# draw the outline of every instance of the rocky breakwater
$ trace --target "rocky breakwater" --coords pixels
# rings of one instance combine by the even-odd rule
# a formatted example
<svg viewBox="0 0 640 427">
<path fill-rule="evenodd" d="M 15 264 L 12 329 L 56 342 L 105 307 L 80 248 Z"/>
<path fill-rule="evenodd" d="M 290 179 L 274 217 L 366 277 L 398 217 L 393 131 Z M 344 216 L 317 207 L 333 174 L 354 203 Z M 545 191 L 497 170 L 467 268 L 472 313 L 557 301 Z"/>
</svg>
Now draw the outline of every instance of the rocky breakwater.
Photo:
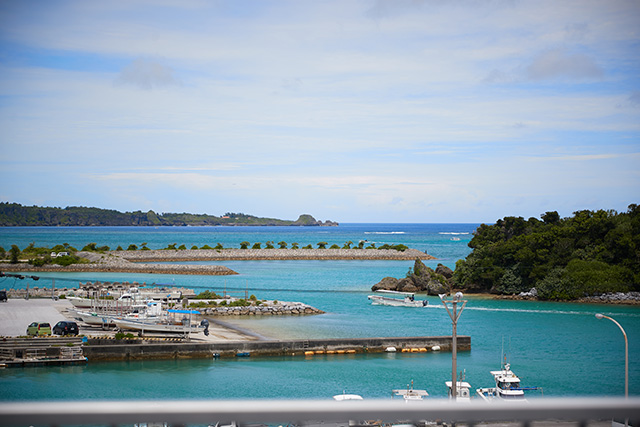
<svg viewBox="0 0 640 427">
<path fill-rule="evenodd" d="M 131 262 L 117 252 L 105 253 L 80 251 L 75 254 L 89 262 L 73 264 L 66 266 L 62 266 L 55 264 L 50 264 L 40 267 L 36 267 L 26 263 L 11 264 L 7 263 L 0 263 L 0 271 L 57 272 L 112 272 L 135 273 L 168 274 L 199 275 L 234 275 L 238 273 L 224 266 L 214 265 L 159 264 L 148 263 L 143 260 L 139 262 Z"/>
<path fill-rule="evenodd" d="M 160 262 L 201 261 L 250 260 L 394 260 L 435 259 L 434 257 L 416 249 L 407 249 L 403 251 L 391 249 L 275 249 L 192 249 L 176 250 L 170 249 L 156 250 L 118 251 L 110 252 L 114 256 L 135 263 L 155 261 Z"/>
<path fill-rule="evenodd" d="M 438 265 L 435 271 L 429 267 L 425 266 L 421 259 L 416 259 L 414 265 L 413 269 L 410 269 L 405 278 L 398 279 L 393 277 L 386 277 L 372 287 L 372 291 L 383 290 L 388 290 L 404 292 L 424 292 L 430 295 L 436 295 L 448 293 L 452 290 L 452 283 L 453 271 L 447 267 L 441 264 Z"/>
<path fill-rule="evenodd" d="M 299 302 L 266 302 L 259 305 L 243 306 L 223 306 L 200 308 L 199 311 L 202 316 L 262 316 L 285 315 L 306 315 L 323 314 L 323 311 L 303 303 Z"/>
</svg>

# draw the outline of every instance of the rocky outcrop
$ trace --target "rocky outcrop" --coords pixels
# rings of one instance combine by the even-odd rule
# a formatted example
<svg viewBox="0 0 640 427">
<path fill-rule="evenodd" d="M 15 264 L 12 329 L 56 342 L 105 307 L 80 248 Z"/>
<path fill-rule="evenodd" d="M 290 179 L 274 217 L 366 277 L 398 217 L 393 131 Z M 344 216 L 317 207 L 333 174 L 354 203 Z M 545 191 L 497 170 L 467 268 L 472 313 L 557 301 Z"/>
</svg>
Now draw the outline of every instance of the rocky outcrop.
<svg viewBox="0 0 640 427">
<path fill-rule="evenodd" d="M 425 292 L 429 295 L 436 295 L 450 292 L 452 284 L 453 271 L 440 263 L 435 271 L 423 263 L 420 259 L 416 259 L 414 265 L 405 278 L 398 279 L 391 277 L 385 277 L 378 283 L 372 287 L 372 291 L 383 290 L 391 290 L 405 292 Z"/>
<path fill-rule="evenodd" d="M 338 226 L 339 224 L 335 222 L 328 220 L 324 222 L 317 220 L 312 216 L 308 214 L 304 214 L 299 216 L 299 218 L 290 225 L 295 226 Z"/>
</svg>

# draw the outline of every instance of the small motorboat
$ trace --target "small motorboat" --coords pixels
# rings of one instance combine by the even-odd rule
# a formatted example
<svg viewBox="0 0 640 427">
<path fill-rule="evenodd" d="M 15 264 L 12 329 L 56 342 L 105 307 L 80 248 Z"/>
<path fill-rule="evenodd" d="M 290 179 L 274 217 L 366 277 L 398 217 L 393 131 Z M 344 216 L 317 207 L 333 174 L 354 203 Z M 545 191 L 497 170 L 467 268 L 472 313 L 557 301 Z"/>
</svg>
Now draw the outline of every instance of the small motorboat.
<svg viewBox="0 0 640 427">
<path fill-rule="evenodd" d="M 415 300 L 415 293 L 386 290 L 378 290 L 377 292 L 386 294 L 384 295 L 369 295 L 368 299 L 372 301 L 372 304 L 377 305 L 399 306 L 406 307 L 425 307 L 429 304 L 427 300 Z M 389 296 L 387 295 L 393 295 L 398 297 Z"/>
</svg>

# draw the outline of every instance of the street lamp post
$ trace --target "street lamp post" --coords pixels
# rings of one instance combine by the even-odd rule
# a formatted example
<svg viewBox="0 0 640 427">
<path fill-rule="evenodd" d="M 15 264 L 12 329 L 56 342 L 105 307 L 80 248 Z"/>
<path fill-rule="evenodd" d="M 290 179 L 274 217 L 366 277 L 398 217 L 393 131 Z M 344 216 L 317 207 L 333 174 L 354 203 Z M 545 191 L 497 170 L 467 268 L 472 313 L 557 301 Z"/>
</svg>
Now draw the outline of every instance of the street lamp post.
<svg viewBox="0 0 640 427">
<path fill-rule="evenodd" d="M 446 301 L 444 298 L 444 294 L 440 295 L 441 301 L 445 307 L 452 321 L 452 385 L 451 394 L 454 401 L 457 401 L 457 322 L 467 302 L 466 300 L 462 300 L 463 296 L 462 292 L 457 292 L 451 301 Z M 460 301 L 463 303 L 459 310 L 457 310 L 457 305 Z M 452 304 L 451 311 L 448 305 L 449 302 Z"/>
<path fill-rule="evenodd" d="M 621 330 L 624 337 L 625 343 L 625 398 L 628 398 L 628 341 L 626 333 L 622 326 L 618 322 L 612 318 L 602 314 L 598 313 L 594 315 L 598 319 L 606 318 L 616 324 Z"/>
</svg>

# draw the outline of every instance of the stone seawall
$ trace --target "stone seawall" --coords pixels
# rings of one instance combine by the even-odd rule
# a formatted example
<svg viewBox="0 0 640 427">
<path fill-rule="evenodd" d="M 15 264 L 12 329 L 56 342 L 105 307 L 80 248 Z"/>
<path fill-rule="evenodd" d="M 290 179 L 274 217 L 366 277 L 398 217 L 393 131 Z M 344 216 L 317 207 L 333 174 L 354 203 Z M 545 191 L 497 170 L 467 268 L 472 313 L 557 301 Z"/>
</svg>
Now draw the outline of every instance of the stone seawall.
<svg viewBox="0 0 640 427">
<path fill-rule="evenodd" d="M 386 337 L 364 338 L 290 340 L 234 341 L 218 343 L 198 343 L 190 342 L 174 343 L 168 342 L 156 343 L 144 341 L 136 345 L 132 339 L 120 344 L 115 340 L 91 340 L 82 348 L 89 361 L 104 360 L 154 359 L 181 358 L 211 358 L 215 355 L 220 357 L 257 356 L 316 356 L 347 357 L 352 354 L 365 353 L 380 353 L 391 347 L 395 347 L 397 352 L 432 352 L 434 347 L 438 346 L 440 351 L 452 351 L 452 338 L 445 336 L 437 337 Z M 469 351 L 471 347 L 471 340 L 469 336 L 457 336 L 457 351 Z"/>
<path fill-rule="evenodd" d="M 4 263 L 0 264 L 0 271 L 11 272 L 87 272 L 110 272 L 133 273 L 170 274 L 197 275 L 234 275 L 239 273 L 226 267 L 217 265 L 180 265 L 142 264 L 127 262 L 122 262 L 118 263 L 106 263 L 74 264 L 67 266 L 49 265 L 41 267 L 35 267 L 25 263 L 15 264 L 10 264 Z"/>
<path fill-rule="evenodd" d="M 428 260 L 437 258 L 415 249 L 408 249 L 402 252 L 390 249 L 232 249 L 210 250 L 204 249 L 188 250 L 159 250 L 113 251 L 105 253 L 78 251 L 77 255 L 88 260 L 86 264 L 73 264 L 65 267 L 54 264 L 39 267 L 35 267 L 25 262 L 16 264 L 0 263 L 0 271 L 13 272 L 107 272 L 194 275 L 234 275 L 239 273 L 220 265 L 206 265 L 178 264 L 182 262 L 207 261 L 281 260 L 409 260 L 413 261 L 417 259 Z M 154 262 L 167 262 L 173 264 L 154 264 Z"/>
<path fill-rule="evenodd" d="M 215 307 L 197 308 L 201 316 L 258 316 L 297 315 L 304 315 L 323 314 L 323 311 L 303 303 L 296 303 L 292 302 L 273 305 L 267 305 L 238 307 L 222 306 Z"/>
<path fill-rule="evenodd" d="M 232 249 L 210 250 L 206 249 L 190 250 L 154 250 L 120 251 L 111 252 L 116 256 L 131 262 L 168 262 L 191 261 L 260 260 L 412 260 L 419 259 L 428 260 L 437 258 L 415 249 L 408 249 L 403 252 L 391 249 Z"/>
</svg>

